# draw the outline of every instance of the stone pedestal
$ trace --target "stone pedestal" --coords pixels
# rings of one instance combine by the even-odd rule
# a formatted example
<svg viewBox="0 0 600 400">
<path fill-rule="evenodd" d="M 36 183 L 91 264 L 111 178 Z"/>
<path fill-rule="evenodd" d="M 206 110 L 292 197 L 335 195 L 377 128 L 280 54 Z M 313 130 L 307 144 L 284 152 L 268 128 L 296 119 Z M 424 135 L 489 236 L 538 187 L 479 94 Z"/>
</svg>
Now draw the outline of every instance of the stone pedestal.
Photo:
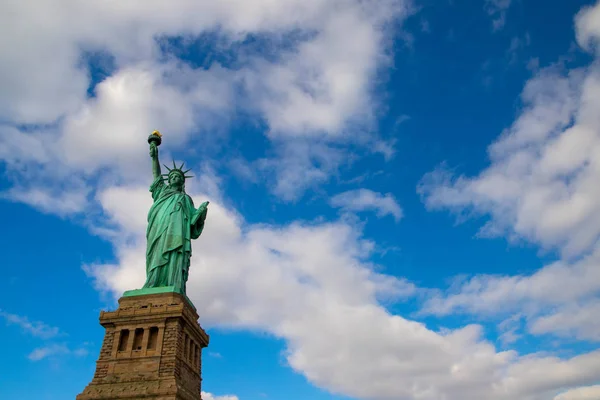
<svg viewBox="0 0 600 400">
<path fill-rule="evenodd" d="M 201 400 L 201 350 L 209 344 L 209 337 L 198 323 L 198 314 L 189 301 L 178 293 L 158 293 L 120 298 L 118 310 L 110 312 L 100 312 L 100 323 L 106 331 L 93 379 L 83 392 L 76 397 L 77 400 L 123 399 L 184 400 Z"/>
</svg>

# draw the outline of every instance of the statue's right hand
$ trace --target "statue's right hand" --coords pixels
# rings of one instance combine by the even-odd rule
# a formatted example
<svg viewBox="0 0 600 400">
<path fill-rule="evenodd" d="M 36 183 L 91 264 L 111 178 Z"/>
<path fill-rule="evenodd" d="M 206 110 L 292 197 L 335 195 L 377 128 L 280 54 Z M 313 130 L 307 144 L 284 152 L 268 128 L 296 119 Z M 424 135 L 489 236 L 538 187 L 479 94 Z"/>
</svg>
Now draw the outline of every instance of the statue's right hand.
<svg viewBox="0 0 600 400">
<path fill-rule="evenodd" d="M 150 146 L 150 153 L 149 151 L 150 157 L 155 158 L 157 155 L 157 147 L 155 143 L 151 143 Z"/>
</svg>

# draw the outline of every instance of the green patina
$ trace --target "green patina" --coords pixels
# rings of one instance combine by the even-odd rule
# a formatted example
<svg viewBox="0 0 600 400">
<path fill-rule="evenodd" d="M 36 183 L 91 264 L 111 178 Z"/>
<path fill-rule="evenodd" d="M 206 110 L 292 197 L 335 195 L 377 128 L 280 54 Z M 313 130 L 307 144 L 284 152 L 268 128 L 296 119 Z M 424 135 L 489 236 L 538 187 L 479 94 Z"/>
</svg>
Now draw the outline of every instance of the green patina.
<svg viewBox="0 0 600 400">
<path fill-rule="evenodd" d="M 185 295 L 192 251 L 191 240 L 196 239 L 200 236 L 203 230 L 209 202 L 205 202 L 196 209 L 191 198 L 185 191 L 186 171 L 183 171 L 183 165 L 177 168 L 174 163 L 172 168 L 167 167 L 169 174 L 162 174 L 158 156 L 158 146 L 161 142 L 159 135 L 153 134 L 149 136 L 150 150 L 154 180 L 150 187 L 150 191 L 154 202 L 148 213 L 146 264 L 146 282 L 141 290 L 125 292 L 126 296 L 149 294 L 141 291 L 156 290 L 160 289 L 162 293 L 172 291 Z"/>
<path fill-rule="evenodd" d="M 122 297 L 130 297 L 137 296 L 150 295 L 164 293 L 169 293 L 176 292 L 182 294 L 182 295 L 193 309 L 196 310 L 196 309 L 192 302 L 185 293 L 181 293 L 173 286 L 166 286 L 162 287 L 144 288 L 140 289 L 125 291 Z"/>
</svg>

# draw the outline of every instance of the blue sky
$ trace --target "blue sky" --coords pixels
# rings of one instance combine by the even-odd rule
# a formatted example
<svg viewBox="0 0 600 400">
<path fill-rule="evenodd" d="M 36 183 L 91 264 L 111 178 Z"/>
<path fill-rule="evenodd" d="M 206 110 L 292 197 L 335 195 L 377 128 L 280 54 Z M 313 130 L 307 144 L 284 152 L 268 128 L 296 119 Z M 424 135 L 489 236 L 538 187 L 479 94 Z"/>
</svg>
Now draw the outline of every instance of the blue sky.
<svg viewBox="0 0 600 400">
<path fill-rule="evenodd" d="M 204 400 L 307 399 L 402 399 L 579 400 L 600 398 L 600 192 L 599 69 L 600 5 L 593 1 L 489 0 L 441 1 L 377 0 L 267 0 L 139 2 L 116 6 L 102 1 L 77 2 L 56 0 L 32 7 L 24 2 L 0 5 L 0 30 L 8 40 L 0 41 L 0 211 L 4 276 L 0 283 L 0 339 L 5 345 L 0 371 L 1 399 L 70 399 L 83 390 L 92 377 L 104 332 L 98 321 L 99 310 L 115 308 L 122 291 L 141 287 L 144 280 L 144 238 L 151 174 L 146 137 L 155 128 L 164 133 L 161 161 L 186 161 L 196 176 L 185 185 L 196 204 L 211 200 L 206 229 L 194 246 L 188 291 L 212 340 L 203 357 Z"/>
</svg>

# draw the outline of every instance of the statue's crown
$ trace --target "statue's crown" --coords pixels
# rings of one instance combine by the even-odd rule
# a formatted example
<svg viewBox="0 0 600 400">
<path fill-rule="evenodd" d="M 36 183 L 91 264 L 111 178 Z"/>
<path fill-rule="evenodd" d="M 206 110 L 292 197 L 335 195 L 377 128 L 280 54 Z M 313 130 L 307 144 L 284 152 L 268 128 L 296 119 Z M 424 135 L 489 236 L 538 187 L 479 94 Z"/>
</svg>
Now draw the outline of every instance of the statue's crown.
<svg viewBox="0 0 600 400">
<path fill-rule="evenodd" d="M 161 174 L 165 177 L 162 179 L 168 179 L 169 176 L 174 173 L 178 173 L 182 175 L 185 178 L 191 178 L 194 176 L 190 176 L 184 175 L 192 169 L 184 170 L 186 171 L 183 170 L 184 164 L 183 162 L 180 167 L 177 167 L 174 161 L 173 162 L 173 168 L 168 167 L 168 166 L 163 164 L 168 171 L 169 172 L 165 174 Z"/>
</svg>

